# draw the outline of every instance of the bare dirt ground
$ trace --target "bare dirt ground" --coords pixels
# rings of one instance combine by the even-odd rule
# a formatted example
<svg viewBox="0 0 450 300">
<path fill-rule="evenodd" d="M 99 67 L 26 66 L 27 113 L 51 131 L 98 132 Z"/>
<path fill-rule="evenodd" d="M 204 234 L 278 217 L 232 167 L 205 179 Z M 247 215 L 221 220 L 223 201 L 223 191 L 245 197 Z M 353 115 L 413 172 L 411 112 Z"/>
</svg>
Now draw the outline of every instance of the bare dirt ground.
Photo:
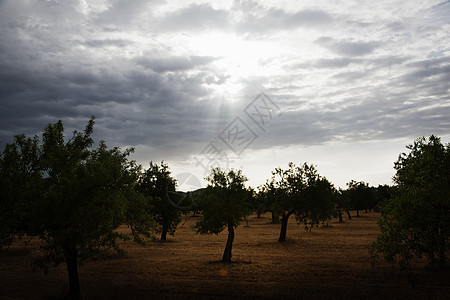
<svg viewBox="0 0 450 300">
<path fill-rule="evenodd" d="M 312 232 L 307 232 L 291 218 L 285 243 L 277 242 L 280 225 L 270 223 L 269 214 L 259 219 L 251 215 L 248 228 L 243 221 L 237 229 L 233 249 L 233 263 L 223 265 L 220 261 L 226 242 L 226 232 L 216 235 L 201 236 L 194 233 L 190 227 L 198 219 L 185 216 L 185 223 L 180 224 L 174 237 L 168 237 L 168 242 L 152 242 L 146 247 L 125 243 L 126 254 L 89 262 L 80 267 L 80 277 L 83 299 L 383 299 L 450 299 L 450 275 L 448 270 L 440 271 L 418 262 L 413 272 L 404 272 L 380 260 L 372 266 L 368 247 L 379 232 L 376 222 L 380 215 L 376 213 L 362 213 L 361 217 L 339 223 L 334 219 L 328 227 L 314 228 Z M 35 249 L 38 241 L 33 241 L 26 247 L 23 241 L 17 241 L 6 253 L 0 253 L 0 299 L 57 299 L 67 292 L 67 274 L 64 266 L 53 268 L 46 276 L 40 271 L 32 272 L 31 263 L 38 253 Z"/>
</svg>

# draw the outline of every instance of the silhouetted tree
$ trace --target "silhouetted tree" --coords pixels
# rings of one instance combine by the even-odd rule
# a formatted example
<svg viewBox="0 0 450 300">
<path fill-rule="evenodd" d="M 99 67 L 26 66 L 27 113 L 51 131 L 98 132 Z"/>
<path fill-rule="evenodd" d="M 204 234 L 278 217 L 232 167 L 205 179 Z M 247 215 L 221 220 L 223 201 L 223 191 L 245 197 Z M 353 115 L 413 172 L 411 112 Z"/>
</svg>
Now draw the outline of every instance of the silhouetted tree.
<svg viewBox="0 0 450 300">
<path fill-rule="evenodd" d="M 258 204 L 260 208 L 263 212 L 271 212 L 271 221 L 274 225 L 279 223 L 280 211 L 281 210 L 278 204 L 277 198 L 279 197 L 278 193 L 280 192 L 274 185 L 274 181 L 267 181 L 264 185 L 260 186 L 257 194 Z"/>
<path fill-rule="evenodd" d="M 128 239 L 129 236 L 117 232 L 116 228 L 123 223 L 129 223 L 136 241 L 142 241 L 140 234 L 149 235 L 152 224 L 147 222 L 145 201 L 134 189 L 140 167 L 127 159 L 132 150 L 129 149 L 123 152 L 118 148 L 108 149 L 104 142 L 100 142 L 96 149 L 91 149 L 93 142 L 91 137 L 95 118 L 91 118 L 83 132 L 74 131 L 72 137 L 65 141 L 63 124 L 60 120 L 54 124 L 49 124 L 44 130 L 42 143 L 38 148 L 38 140 L 25 140 L 23 136 L 17 136 L 15 144 L 6 146 L 2 160 L 2 168 L 17 161 L 29 167 L 27 173 L 32 175 L 24 179 L 25 193 L 18 191 L 12 191 L 11 199 L 22 205 L 13 214 L 13 218 L 25 224 L 25 234 L 39 237 L 41 241 L 40 249 L 44 255 L 38 262 L 38 266 L 46 269 L 49 264 L 56 266 L 65 261 L 68 272 L 71 299 L 80 298 L 80 287 L 78 273 L 78 264 L 95 255 L 100 251 L 110 248 L 120 251 L 116 239 Z M 14 159 L 9 156 L 10 149 L 23 149 L 14 153 L 31 154 L 25 158 Z M 24 142 L 33 149 L 24 151 Z M 21 209 L 24 204 L 27 208 Z"/>
<path fill-rule="evenodd" d="M 271 180 L 268 184 L 276 200 L 276 206 L 281 215 L 281 229 L 279 239 L 280 242 L 284 242 L 286 238 L 287 226 L 289 218 L 292 214 L 295 214 L 297 221 L 305 225 L 305 229 L 309 229 L 323 221 L 331 217 L 333 206 L 332 200 L 333 188 L 330 182 L 325 178 L 320 176 L 314 166 L 306 163 L 297 168 L 292 162 L 288 164 L 289 169 L 285 170 L 277 168 L 272 173 L 273 175 Z"/>
<path fill-rule="evenodd" d="M 221 262 L 231 262 L 232 252 L 232 246 L 234 239 L 234 230 L 239 224 L 243 217 L 251 213 L 249 204 L 251 193 L 245 188 L 244 184 L 248 179 L 243 175 L 241 170 L 231 170 L 227 172 L 219 169 L 221 168 L 213 168 L 211 174 L 206 178 L 209 183 L 198 200 L 202 215 L 200 219 L 193 228 L 197 233 L 204 234 L 218 234 L 226 228 L 228 229 L 228 236 L 226 245 Z"/>
<path fill-rule="evenodd" d="M 0 153 L 0 247 L 10 245 L 14 239 L 23 235 L 27 232 L 27 227 L 29 211 L 29 203 L 37 193 L 42 183 L 42 178 L 39 163 L 40 154 L 39 141 L 37 137 L 27 138 L 24 134 L 15 136 L 14 143 L 6 145 L 2 153 Z"/>
<path fill-rule="evenodd" d="M 260 186 L 258 191 L 253 190 L 253 195 L 251 203 L 252 210 L 257 214 L 257 218 L 260 218 L 262 214 L 266 213 L 268 211 L 266 207 L 265 200 L 265 196 L 261 191 L 261 189 Z"/>
<path fill-rule="evenodd" d="M 168 233 L 173 235 L 178 225 L 181 221 L 181 210 L 173 204 L 173 202 L 169 201 L 169 193 L 172 198 L 176 197 L 175 191 L 176 185 L 176 180 L 171 177 L 168 165 L 162 161 L 160 166 L 151 162 L 149 167 L 142 175 L 137 186 L 137 190 L 145 196 L 149 204 L 149 213 L 153 218 L 157 225 L 157 229 L 161 234 L 161 240 L 165 242 Z"/>
<path fill-rule="evenodd" d="M 450 144 L 443 145 L 438 137 L 432 135 L 428 139 L 424 138 L 416 139 L 412 145 L 407 146 L 410 152 L 401 154 L 395 164 L 396 174 L 393 181 L 397 184 L 397 191 L 394 197 L 385 201 L 382 207 L 382 213 L 379 223 L 381 232 L 371 249 L 373 255 L 381 253 L 388 262 L 397 262 L 403 267 L 407 267 L 412 258 L 426 256 L 432 262 L 437 262 L 441 268 L 446 264 L 448 251 L 450 244 Z"/>
<path fill-rule="evenodd" d="M 357 211 L 357 217 L 359 217 L 359 211 L 364 209 L 365 210 L 373 208 L 376 204 L 376 191 L 363 181 L 357 182 L 352 180 L 347 183 L 348 188 L 344 193 L 348 195 L 350 202 L 350 206 Z"/>
<path fill-rule="evenodd" d="M 336 190 L 333 199 L 335 206 L 336 214 L 339 220 L 339 222 L 343 222 L 343 212 L 345 211 L 347 214 L 348 219 L 352 219 L 349 211 L 350 209 L 350 200 L 348 195 L 345 190 L 344 192 L 343 190 L 338 190 L 337 192 Z"/>
<path fill-rule="evenodd" d="M 383 184 L 385 185 L 379 185 L 376 189 L 376 204 L 375 208 L 376 208 L 379 213 L 382 205 L 388 201 L 394 196 L 396 189 L 396 187 L 387 185 L 388 184 Z"/>
</svg>

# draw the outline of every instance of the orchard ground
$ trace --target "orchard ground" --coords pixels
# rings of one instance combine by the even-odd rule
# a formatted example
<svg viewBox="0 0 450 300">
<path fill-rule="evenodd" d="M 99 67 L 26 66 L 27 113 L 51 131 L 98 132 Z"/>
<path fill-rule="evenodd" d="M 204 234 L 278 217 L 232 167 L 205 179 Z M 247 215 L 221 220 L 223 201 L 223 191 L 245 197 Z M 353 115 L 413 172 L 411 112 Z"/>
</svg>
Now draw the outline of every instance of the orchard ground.
<svg viewBox="0 0 450 300">
<path fill-rule="evenodd" d="M 361 218 L 344 219 L 344 224 L 333 218 L 328 227 L 321 226 L 308 233 L 291 216 L 285 244 L 277 242 L 281 224 L 271 224 L 269 213 L 257 219 L 256 215 L 249 216 L 249 226 L 243 221 L 236 231 L 231 265 L 220 263 L 227 238 L 226 230 L 218 235 L 197 235 L 190 228 L 198 218 L 185 215 L 174 236 L 169 236 L 166 242 L 155 241 L 144 247 L 128 242 L 122 244 L 126 251 L 124 257 L 115 254 L 83 264 L 79 269 L 83 299 L 382 299 L 447 299 L 450 294 L 450 273 L 448 269 L 443 271 L 430 267 L 424 262 L 419 261 L 414 264 L 413 271 L 403 271 L 386 263 L 380 259 L 373 264 L 368 248 L 379 233 L 377 222 L 380 214 L 372 212 L 367 213 L 361 212 Z M 68 292 L 68 279 L 64 264 L 45 275 L 40 271 L 32 272 L 32 263 L 37 254 L 37 240 L 32 240 L 28 245 L 22 240 L 16 242 L 5 252 L 0 253 L 0 299 L 59 299 Z M 125 226 L 119 230 L 128 230 Z"/>
</svg>

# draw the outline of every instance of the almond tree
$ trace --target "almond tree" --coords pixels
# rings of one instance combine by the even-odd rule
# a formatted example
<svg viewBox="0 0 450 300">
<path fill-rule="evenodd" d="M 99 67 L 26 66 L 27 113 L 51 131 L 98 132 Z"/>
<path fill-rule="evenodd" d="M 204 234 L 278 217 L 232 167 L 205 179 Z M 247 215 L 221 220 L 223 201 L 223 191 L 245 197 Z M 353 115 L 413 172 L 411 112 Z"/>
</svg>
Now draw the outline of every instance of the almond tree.
<svg viewBox="0 0 450 300">
<path fill-rule="evenodd" d="M 13 143 L 6 145 L 4 150 L 0 154 L 0 248 L 8 246 L 17 238 L 25 234 L 27 230 L 27 217 L 30 206 L 28 205 L 35 195 L 42 183 L 42 178 L 39 163 L 40 151 L 38 137 L 28 138 L 22 134 L 15 136 Z"/>
<path fill-rule="evenodd" d="M 343 192 L 348 198 L 350 202 L 349 204 L 351 208 L 355 209 L 357 213 L 356 217 L 360 217 L 359 213 L 363 208 L 367 212 L 368 209 L 374 208 L 377 203 L 376 190 L 375 188 L 369 186 L 369 184 L 363 181 L 356 182 L 358 181 L 351 180 L 351 181 L 347 183 L 348 188 Z"/>
<path fill-rule="evenodd" d="M 278 241 L 283 243 L 286 239 L 288 221 L 291 215 L 295 215 L 298 222 L 304 224 L 306 229 L 310 230 L 313 226 L 317 225 L 321 222 L 330 218 L 333 212 L 333 193 L 334 189 L 331 183 L 325 178 L 319 175 L 314 166 L 306 163 L 298 167 L 290 161 L 288 170 L 277 168 L 272 172 L 273 176 L 267 186 L 271 187 L 270 193 L 274 195 L 275 205 L 281 215 L 281 226 L 280 235 Z"/>
<path fill-rule="evenodd" d="M 239 224 L 243 217 L 251 213 L 250 202 L 251 193 L 245 188 L 244 184 L 248 179 L 243 175 L 241 170 L 231 170 L 227 172 L 219 169 L 221 168 L 214 168 L 209 176 L 206 178 L 209 182 L 208 186 L 202 191 L 201 198 L 197 200 L 202 213 L 202 218 L 193 227 L 196 232 L 202 234 L 218 234 L 227 228 L 228 232 L 228 236 L 226 245 L 221 262 L 227 263 L 231 262 L 233 240 L 234 242 L 235 229 Z"/>
<path fill-rule="evenodd" d="M 393 263 L 397 262 L 401 267 L 408 267 L 412 259 L 425 256 L 433 263 L 437 263 L 441 268 L 445 267 L 450 246 L 450 144 L 443 145 L 438 137 L 433 135 L 428 138 L 417 138 L 412 145 L 407 146 L 410 152 L 401 154 L 395 164 L 396 174 L 393 179 L 397 186 L 394 197 L 384 200 L 382 208 L 382 213 L 379 223 L 381 233 L 371 247 L 371 251 L 374 256 L 382 254 L 386 260 Z"/>
<path fill-rule="evenodd" d="M 136 241 L 142 241 L 140 233 L 149 236 L 152 226 L 146 213 L 147 209 L 143 197 L 135 191 L 134 187 L 141 167 L 128 159 L 131 149 L 122 152 L 119 148 L 108 149 L 104 142 L 99 142 L 98 147 L 94 149 L 92 135 L 95 118 L 91 118 L 83 132 L 74 131 L 70 138 L 65 139 L 63 123 L 59 121 L 54 124 L 49 124 L 44 131 L 41 145 L 36 139 L 29 144 L 38 148 L 32 151 L 24 151 L 22 136 L 17 137 L 15 144 L 7 145 L 2 157 L 2 172 L 12 169 L 5 166 L 20 163 L 25 166 L 25 173 L 34 175 L 25 178 L 23 183 L 27 188 L 24 194 L 19 190 L 14 191 L 9 200 L 20 203 L 11 218 L 19 222 L 25 234 L 39 237 L 41 242 L 40 249 L 43 255 L 37 265 L 47 270 L 48 265 L 56 266 L 62 263 L 66 263 L 69 279 L 70 295 L 72 299 L 80 299 L 80 285 L 78 273 L 79 264 L 102 251 L 112 248 L 120 252 L 116 239 L 127 239 L 131 237 L 117 232 L 118 226 L 124 223 L 129 224 Z M 10 149 L 22 149 L 18 153 L 23 156 L 8 155 Z M 31 153 L 30 157 L 24 157 L 25 153 Z"/>
<path fill-rule="evenodd" d="M 151 161 L 149 167 L 141 176 L 136 189 L 145 196 L 149 206 L 149 213 L 156 223 L 157 225 L 157 229 L 161 234 L 160 240 L 165 241 L 168 233 L 173 235 L 177 226 L 181 221 L 181 211 L 168 199 L 170 191 L 173 198 L 175 195 L 176 180 L 171 177 L 168 165 L 162 161 L 159 166 Z"/>
</svg>

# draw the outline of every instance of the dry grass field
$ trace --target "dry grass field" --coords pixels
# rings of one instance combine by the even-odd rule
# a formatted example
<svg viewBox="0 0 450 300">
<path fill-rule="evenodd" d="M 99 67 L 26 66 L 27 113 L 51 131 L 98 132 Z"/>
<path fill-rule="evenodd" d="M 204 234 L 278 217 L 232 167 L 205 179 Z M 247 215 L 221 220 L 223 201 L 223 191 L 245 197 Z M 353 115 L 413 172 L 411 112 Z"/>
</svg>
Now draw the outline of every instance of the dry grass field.
<svg viewBox="0 0 450 300">
<path fill-rule="evenodd" d="M 335 219 L 326 227 L 315 228 L 312 232 L 306 232 L 292 219 L 288 227 L 287 241 L 281 244 L 277 241 L 280 225 L 270 223 L 268 214 L 259 219 L 251 215 L 248 228 L 244 222 L 237 228 L 233 250 L 233 263 L 223 265 L 220 261 L 226 240 L 226 233 L 204 236 L 195 234 L 190 227 L 197 219 L 193 217 L 185 217 L 174 237 L 169 237 L 167 242 L 152 242 L 146 247 L 125 243 L 126 254 L 122 256 L 114 255 L 100 260 L 87 262 L 79 269 L 83 299 L 450 299 L 450 271 L 439 271 L 418 262 L 413 272 L 403 272 L 379 260 L 372 266 L 368 246 L 379 233 L 376 223 L 380 215 L 376 213 L 362 213 L 361 217 L 339 223 Z M 6 253 L 0 253 L 0 299 L 57 299 L 67 291 L 67 277 L 64 265 L 52 270 L 46 276 L 40 271 L 32 272 L 31 264 L 36 254 L 36 240 L 25 246 L 23 241 L 17 241 Z"/>
</svg>

